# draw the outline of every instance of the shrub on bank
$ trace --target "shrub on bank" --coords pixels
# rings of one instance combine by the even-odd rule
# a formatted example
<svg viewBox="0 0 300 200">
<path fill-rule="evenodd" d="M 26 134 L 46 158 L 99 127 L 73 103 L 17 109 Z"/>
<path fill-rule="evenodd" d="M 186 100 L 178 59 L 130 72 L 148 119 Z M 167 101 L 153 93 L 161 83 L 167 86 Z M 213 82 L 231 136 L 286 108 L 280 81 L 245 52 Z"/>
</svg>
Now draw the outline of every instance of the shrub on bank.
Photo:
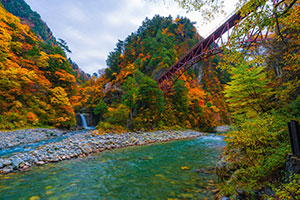
<svg viewBox="0 0 300 200">
<path fill-rule="evenodd" d="M 223 156 L 226 160 L 226 162 L 231 164 L 235 167 L 227 177 L 230 177 L 223 180 L 220 186 L 222 193 L 228 196 L 236 195 L 240 193 L 251 196 L 250 191 L 258 191 L 263 189 L 271 182 L 277 179 L 277 177 L 285 167 L 286 157 L 290 149 L 287 127 L 286 123 L 287 119 L 281 115 L 275 114 L 266 114 L 253 118 L 244 118 L 244 120 L 240 119 L 240 123 L 234 126 L 232 131 L 226 134 L 225 140 L 227 143 Z"/>
<path fill-rule="evenodd" d="M 300 199 L 300 175 L 295 174 L 290 177 L 291 181 L 289 183 L 281 184 L 274 189 L 275 191 L 275 198 L 271 197 L 270 200 L 280 199 L 291 200 Z"/>
</svg>

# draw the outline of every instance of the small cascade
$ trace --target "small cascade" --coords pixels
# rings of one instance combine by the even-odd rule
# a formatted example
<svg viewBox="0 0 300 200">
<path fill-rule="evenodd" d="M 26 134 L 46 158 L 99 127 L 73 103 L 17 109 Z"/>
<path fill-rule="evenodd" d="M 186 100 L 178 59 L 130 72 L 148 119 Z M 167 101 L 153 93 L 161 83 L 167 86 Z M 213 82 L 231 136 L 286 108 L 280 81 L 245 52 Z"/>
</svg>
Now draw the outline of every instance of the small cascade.
<svg viewBox="0 0 300 200">
<path fill-rule="evenodd" d="M 88 126 L 87 123 L 86 119 L 84 114 L 80 114 L 80 116 L 82 123 L 82 127 L 84 127 L 84 129 L 94 129 L 96 128 L 92 126 Z"/>
<path fill-rule="evenodd" d="M 80 114 L 80 115 L 82 122 L 82 126 L 86 129 L 88 129 L 87 123 L 84 115 L 82 114 Z"/>
</svg>

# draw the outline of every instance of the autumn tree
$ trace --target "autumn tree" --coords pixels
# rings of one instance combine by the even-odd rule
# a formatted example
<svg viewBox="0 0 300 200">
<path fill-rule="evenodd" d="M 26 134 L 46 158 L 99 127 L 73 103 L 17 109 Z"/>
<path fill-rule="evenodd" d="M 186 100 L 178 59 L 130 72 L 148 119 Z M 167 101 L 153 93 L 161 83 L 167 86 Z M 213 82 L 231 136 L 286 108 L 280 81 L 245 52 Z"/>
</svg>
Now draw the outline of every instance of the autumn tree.
<svg viewBox="0 0 300 200">
<path fill-rule="evenodd" d="M 167 126 L 173 126 L 203 129 L 215 126 L 223 121 L 220 116 L 227 112 L 216 104 L 217 101 L 211 101 L 218 95 L 206 95 L 211 92 L 203 89 L 203 85 L 211 85 L 208 79 L 203 79 L 201 72 L 196 65 L 186 72 L 183 76 L 179 77 L 179 82 L 175 83 L 174 89 L 170 94 L 166 94 L 164 98 L 155 80 L 174 63 L 181 56 L 201 39 L 193 23 L 188 18 L 177 16 L 174 20 L 171 16 L 163 17 L 157 15 L 150 19 L 146 18 L 137 31 L 131 34 L 123 41 L 118 41 L 115 48 L 109 55 L 107 59 L 108 67 L 103 76 L 89 80 L 86 84 L 82 95 L 84 104 L 87 108 L 92 109 L 97 105 L 99 99 L 104 99 L 109 109 L 113 112 L 121 104 L 130 109 L 128 121 L 131 128 L 138 129 L 149 129 Z M 222 95 L 221 76 L 217 77 L 218 82 L 216 87 L 211 86 L 210 88 L 218 88 L 218 92 Z M 219 98 L 219 102 L 224 102 L 224 98 Z M 203 67 L 210 67 L 210 64 L 204 64 Z M 106 125 L 102 123 L 102 128 Z M 216 73 L 218 75 L 223 73 Z"/>
<path fill-rule="evenodd" d="M 234 66 L 229 67 L 229 71 L 232 75 L 231 80 L 225 88 L 225 97 L 226 97 L 233 114 L 237 114 L 246 113 L 250 111 L 250 109 L 258 114 L 267 112 L 270 108 L 272 89 L 268 86 L 269 80 L 266 73 L 264 70 L 265 66 L 263 65 L 261 57 L 257 55 L 256 57 L 251 59 L 246 57 L 242 54 L 236 53 L 236 55 L 230 57 L 230 60 L 235 60 Z"/>
<path fill-rule="evenodd" d="M 64 127 L 68 128 L 75 124 L 74 110 L 69 100 L 75 89 L 75 77 L 71 74 L 72 70 L 66 59 L 63 51 L 58 46 L 47 44 L 37 38 L 27 25 L 21 24 L 19 19 L 8 12 L 1 6 L 0 9 L 0 52 L 1 56 L 0 63 L 0 104 L 1 108 L 0 113 L 1 118 L 0 129 L 7 129 L 20 128 L 26 126 L 42 126 L 46 125 Z"/>
</svg>

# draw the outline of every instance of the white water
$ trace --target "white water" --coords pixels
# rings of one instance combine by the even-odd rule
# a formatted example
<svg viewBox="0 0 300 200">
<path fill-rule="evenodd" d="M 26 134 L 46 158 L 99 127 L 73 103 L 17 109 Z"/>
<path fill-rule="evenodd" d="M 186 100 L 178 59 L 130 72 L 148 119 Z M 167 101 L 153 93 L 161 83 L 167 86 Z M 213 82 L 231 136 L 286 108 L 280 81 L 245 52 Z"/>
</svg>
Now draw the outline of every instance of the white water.
<svg viewBox="0 0 300 200">
<path fill-rule="evenodd" d="M 88 129 L 87 123 L 84 115 L 82 114 L 80 114 L 80 115 L 82 122 L 82 126 L 86 129 Z"/>
<path fill-rule="evenodd" d="M 81 119 L 82 121 L 82 125 L 84 128 L 85 129 L 93 129 L 91 130 L 95 129 L 95 127 L 91 127 L 87 126 L 87 123 L 84 115 L 82 114 L 80 114 Z"/>
</svg>

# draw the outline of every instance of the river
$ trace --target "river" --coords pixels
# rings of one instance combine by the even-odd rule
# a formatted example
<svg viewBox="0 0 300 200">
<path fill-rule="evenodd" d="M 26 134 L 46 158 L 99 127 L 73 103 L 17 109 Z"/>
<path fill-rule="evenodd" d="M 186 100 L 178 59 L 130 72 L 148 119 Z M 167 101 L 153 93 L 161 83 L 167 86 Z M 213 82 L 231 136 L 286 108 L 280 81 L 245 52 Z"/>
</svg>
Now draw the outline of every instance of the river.
<svg viewBox="0 0 300 200">
<path fill-rule="evenodd" d="M 23 199 L 36 198 L 53 200 L 60 199 L 97 199 L 110 200 L 119 199 L 123 200 L 146 199 L 201 199 L 205 198 L 212 199 L 212 193 L 210 190 L 216 180 L 216 176 L 213 169 L 215 166 L 217 158 L 225 145 L 221 136 L 212 134 L 207 136 L 203 136 L 195 139 L 175 141 L 165 143 L 123 148 L 107 151 L 84 158 L 62 161 L 62 162 L 33 167 L 30 171 L 6 175 L 0 175 L 0 199 Z"/>
</svg>

